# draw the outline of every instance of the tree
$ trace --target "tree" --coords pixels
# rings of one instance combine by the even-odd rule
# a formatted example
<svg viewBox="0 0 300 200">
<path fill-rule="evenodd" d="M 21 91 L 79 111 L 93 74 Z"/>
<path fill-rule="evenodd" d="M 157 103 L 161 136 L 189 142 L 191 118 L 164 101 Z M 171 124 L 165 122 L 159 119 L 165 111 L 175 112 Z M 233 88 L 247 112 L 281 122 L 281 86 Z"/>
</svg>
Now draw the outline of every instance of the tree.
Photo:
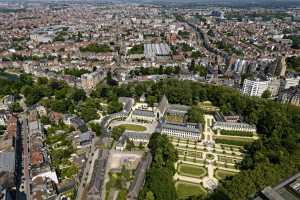
<svg viewBox="0 0 300 200">
<path fill-rule="evenodd" d="M 83 119 L 86 122 L 88 122 L 95 119 L 99 118 L 98 111 L 97 113 L 97 108 L 88 106 L 83 104 L 80 108 L 80 114 L 79 114 Z"/>
<path fill-rule="evenodd" d="M 93 132 L 95 132 L 97 136 L 100 136 L 102 133 L 101 126 L 97 123 L 90 123 L 89 125 Z"/>
<path fill-rule="evenodd" d="M 22 112 L 23 110 L 24 109 L 20 106 L 19 102 L 14 102 L 14 103 L 10 105 L 9 109 L 13 112 Z"/>
<path fill-rule="evenodd" d="M 98 103 L 100 102 L 95 99 L 89 98 L 82 102 L 81 103 L 79 107 L 79 114 L 83 119 L 86 122 L 88 122 L 92 120 L 97 119 L 99 118 L 98 111 L 98 110 L 102 109 L 101 105 Z"/>
<path fill-rule="evenodd" d="M 151 194 L 152 192 L 156 200 L 157 199 L 172 200 L 177 198 L 175 186 L 173 180 L 173 176 L 175 172 L 174 163 L 178 160 L 178 155 L 176 150 L 173 145 L 169 141 L 166 135 L 161 135 L 158 133 L 154 133 L 151 137 L 148 146 L 153 156 L 153 160 L 150 168 L 147 173 L 146 178 L 146 182 L 142 191 L 139 196 L 139 199 L 147 199 L 146 196 L 152 196 Z M 150 191 L 151 193 L 147 193 Z"/>
<path fill-rule="evenodd" d="M 86 99 L 86 95 L 83 89 L 78 89 L 74 88 L 72 94 L 71 93 L 71 98 L 76 102 L 78 102 L 82 100 L 85 100 Z"/>
<path fill-rule="evenodd" d="M 271 97 L 271 91 L 269 90 L 265 90 L 262 95 L 261 97 L 266 99 Z"/>
<path fill-rule="evenodd" d="M 121 136 L 125 130 L 125 128 L 121 127 L 114 127 L 112 131 L 112 134 L 111 135 L 114 140 L 117 141 Z"/>
<path fill-rule="evenodd" d="M 114 100 L 110 102 L 108 106 L 108 112 L 109 114 L 119 112 L 121 111 L 123 107 L 122 103 L 120 103 L 116 100 Z"/>
<path fill-rule="evenodd" d="M 130 151 L 134 149 L 135 147 L 135 146 L 134 142 L 128 139 L 127 141 L 126 150 Z"/>
<path fill-rule="evenodd" d="M 188 111 L 187 115 L 188 117 L 188 121 L 191 122 L 196 123 L 200 123 L 204 124 L 204 118 L 202 109 L 197 106 L 192 106 Z"/>
<path fill-rule="evenodd" d="M 150 191 L 149 190 L 146 194 L 146 200 L 155 200 L 153 193 Z"/>
</svg>

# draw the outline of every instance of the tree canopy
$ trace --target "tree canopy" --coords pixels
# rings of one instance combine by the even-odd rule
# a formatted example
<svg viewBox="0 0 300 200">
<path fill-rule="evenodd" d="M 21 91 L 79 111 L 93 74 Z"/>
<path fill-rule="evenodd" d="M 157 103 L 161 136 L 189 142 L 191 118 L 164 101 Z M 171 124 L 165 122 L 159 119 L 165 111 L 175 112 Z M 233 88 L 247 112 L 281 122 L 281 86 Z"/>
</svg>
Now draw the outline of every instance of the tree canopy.
<svg viewBox="0 0 300 200">
<path fill-rule="evenodd" d="M 177 198 L 176 190 L 174 185 L 173 176 L 175 173 L 174 163 L 177 161 L 178 157 L 177 151 L 174 147 L 169 141 L 166 135 L 161 135 L 155 132 L 151 137 L 148 146 L 150 149 L 153 159 L 151 166 L 146 175 L 146 182 L 141 192 L 140 191 L 139 199 L 152 199 L 152 195 L 154 199 L 169 200 L 173 200 Z"/>
</svg>

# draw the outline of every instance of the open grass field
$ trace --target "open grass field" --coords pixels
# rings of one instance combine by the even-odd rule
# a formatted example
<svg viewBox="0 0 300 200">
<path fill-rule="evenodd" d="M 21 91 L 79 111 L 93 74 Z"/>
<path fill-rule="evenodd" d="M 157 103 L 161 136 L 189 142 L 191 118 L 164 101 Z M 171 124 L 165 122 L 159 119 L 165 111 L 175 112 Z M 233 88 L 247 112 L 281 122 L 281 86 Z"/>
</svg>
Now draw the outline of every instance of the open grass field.
<svg viewBox="0 0 300 200">
<path fill-rule="evenodd" d="M 243 146 L 248 144 L 254 142 L 254 139 L 250 138 L 232 138 L 234 137 L 229 138 L 228 136 L 217 136 L 215 140 L 216 143 L 219 144 L 224 144 L 238 146 Z"/>
<path fill-rule="evenodd" d="M 176 188 L 178 196 L 179 199 L 182 200 L 194 195 L 206 195 L 206 191 L 205 190 L 201 185 L 189 183 L 187 182 L 180 181 L 176 183 Z"/>
<path fill-rule="evenodd" d="M 179 164 L 178 166 L 178 170 L 179 174 L 185 176 L 196 177 L 200 178 L 205 176 L 207 174 L 207 170 L 204 168 L 199 166 L 186 164 Z"/>
<path fill-rule="evenodd" d="M 222 169 L 217 169 L 215 172 L 215 176 L 218 180 L 222 180 L 226 178 L 227 177 L 229 177 L 235 175 L 236 173 L 230 171 L 220 170 Z"/>
<path fill-rule="evenodd" d="M 235 141 L 246 142 L 250 143 L 255 141 L 255 139 L 250 137 L 240 137 L 230 136 L 220 135 L 222 136 L 217 136 L 216 135 L 217 139 L 228 140 Z"/>
<path fill-rule="evenodd" d="M 146 129 L 146 127 L 140 125 L 130 124 L 123 124 L 117 127 L 121 127 L 123 128 L 130 131 L 145 131 Z"/>
</svg>

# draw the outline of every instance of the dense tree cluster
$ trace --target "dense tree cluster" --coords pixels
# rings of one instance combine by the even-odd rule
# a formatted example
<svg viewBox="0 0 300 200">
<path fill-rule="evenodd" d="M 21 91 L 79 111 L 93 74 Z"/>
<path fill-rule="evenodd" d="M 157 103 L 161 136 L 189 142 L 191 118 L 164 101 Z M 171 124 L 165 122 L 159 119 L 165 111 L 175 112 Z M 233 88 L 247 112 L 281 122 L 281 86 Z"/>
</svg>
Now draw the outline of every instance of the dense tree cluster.
<svg viewBox="0 0 300 200">
<path fill-rule="evenodd" d="M 229 53 L 230 54 L 235 54 L 241 56 L 243 55 L 243 52 L 240 50 L 236 49 L 233 45 L 228 43 L 224 41 L 219 41 L 215 43 L 215 44 L 218 49 L 221 49 Z"/>
<path fill-rule="evenodd" d="M 286 61 L 288 69 L 293 71 L 300 72 L 300 55 L 299 57 L 293 56 L 288 58 L 287 57 Z M 300 41 L 299 44 L 300 46 Z"/>
<path fill-rule="evenodd" d="M 182 51 L 187 52 L 192 51 L 194 48 L 190 46 L 186 43 L 180 43 L 179 46 L 181 47 Z"/>
<path fill-rule="evenodd" d="M 106 44 L 100 44 L 92 43 L 94 44 L 90 44 L 85 47 L 80 47 L 80 51 L 82 52 L 86 52 L 101 53 L 105 53 L 110 52 L 113 50 Z"/>
<path fill-rule="evenodd" d="M 148 147 L 149 147 L 153 157 L 153 160 L 150 168 L 147 172 L 146 177 L 146 182 L 141 192 L 140 191 L 139 199 L 143 200 L 148 198 L 152 199 L 148 196 L 152 196 L 156 199 L 163 200 L 173 200 L 177 198 L 173 177 L 175 173 L 174 163 L 177 161 L 178 157 L 177 151 L 174 147 L 169 141 L 166 135 L 161 135 L 155 132 L 151 137 Z"/>
<path fill-rule="evenodd" d="M 96 133 L 97 136 L 100 136 L 102 134 L 102 130 L 100 124 L 98 123 L 90 123 L 89 125 L 92 131 Z"/>
<path fill-rule="evenodd" d="M 187 31 L 181 31 L 181 29 L 178 33 L 179 36 L 184 39 L 189 39 L 190 33 Z"/>
<path fill-rule="evenodd" d="M 64 113 L 69 112 L 73 113 L 75 107 L 78 103 L 86 98 L 85 93 L 82 89 L 79 89 L 70 87 L 65 83 L 61 81 L 53 80 L 48 80 L 44 78 L 39 78 L 37 82 L 30 84 L 24 85 L 21 89 L 21 93 L 25 96 L 27 105 L 32 105 L 36 103 L 40 102 L 47 107 L 52 109 L 54 111 L 60 112 Z"/>
<path fill-rule="evenodd" d="M 196 65 L 194 60 L 192 60 L 190 66 L 189 65 L 189 70 L 194 73 L 199 75 L 200 76 L 206 76 L 208 73 L 208 69 L 201 65 L 197 64 Z"/>
<path fill-rule="evenodd" d="M 114 127 L 112 130 L 112 131 L 111 135 L 112 137 L 115 141 L 119 140 L 120 136 L 121 137 L 125 130 L 125 128 L 121 126 L 116 126 L 118 127 Z"/>
<path fill-rule="evenodd" d="M 153 67 L 149 67 L 145 68 L 143 67 L 137 68 L 133 70 L 130 71 L 130 74 L 132 77 L 135 76 L 154 75 L 161 75 L 165 74 L 169 75 L 174 74 L 179 74 L 180 72 L 181 71 L 179 66 L 171 67 L 173 66 L 160 66 L 159 68 Z"/>
<path fill-rule="evenodd" d="M 287 36 L 284 36 L 285 39 L 289 39 L 292 40 L 292 48 L 296 49 L 300 49 L 300 36 L 298 35 L 291 35 Z"/>
<path fill-rule="evenodd" d="M 202 109 L 197 106 L 192 106 L 188 111 L 187 115 L 188 117 L 188 121 L 191 122 L 196 123 L 200 123 L 204 124 L 204 117 Z"/>
<path fill-rule="evenodd" d="M 139 44 L 132 47 L 132 48 L 128 50 L 127 54 L 129 55 L 134 54 L 144 54 L 144 44 Z"/>
<path fill-rule="evenodd" d="M 69 75 L 75 76 L 78 77 L 82 77 L 80 76 L 86 73 L 89 73 L 89 71 L 84 69 L 70 68 L 72 69 L 66 69 L 64 70 L 64 74 Z"/>
</svg>

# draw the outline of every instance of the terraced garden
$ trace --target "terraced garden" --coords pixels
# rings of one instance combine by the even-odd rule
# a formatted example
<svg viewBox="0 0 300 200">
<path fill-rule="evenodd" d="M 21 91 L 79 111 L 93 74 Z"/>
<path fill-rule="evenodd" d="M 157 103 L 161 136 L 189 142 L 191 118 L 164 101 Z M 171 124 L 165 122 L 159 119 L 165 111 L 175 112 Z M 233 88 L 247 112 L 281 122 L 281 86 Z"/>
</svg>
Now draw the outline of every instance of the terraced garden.
<svg viewBox="0 0 300 200">
<path fill-rule="evenodd" d="M 205 168 L 198 166 L 195 165 L 183 164 L 182 163 L 178 165 L 178 173 L 181 175 L 186 176 L 199 178 L 203 177 L 207 174 L 207 170 Z"/>
</svg>

